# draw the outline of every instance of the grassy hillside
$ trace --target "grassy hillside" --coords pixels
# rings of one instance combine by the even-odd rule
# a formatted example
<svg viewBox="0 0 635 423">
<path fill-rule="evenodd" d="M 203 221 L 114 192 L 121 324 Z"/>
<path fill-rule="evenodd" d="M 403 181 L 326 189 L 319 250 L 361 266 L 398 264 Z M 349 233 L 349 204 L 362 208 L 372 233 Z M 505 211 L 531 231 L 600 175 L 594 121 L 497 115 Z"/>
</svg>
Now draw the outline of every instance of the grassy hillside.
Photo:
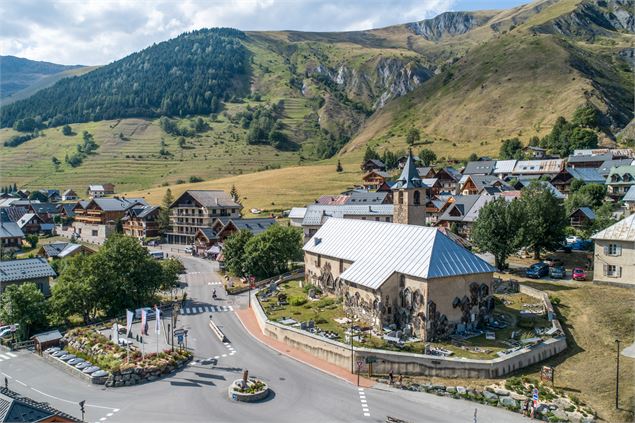
<svg viewBox="0 0 635 423">
<path fill-rule="evenodd" d="M 296 31 L 227 33 L 227 43 L 245 59 L 246 69 L 230 80 L 219 68 L 224 90 L 204 92 L 211 83 L 201 71 L 191 87 L 167 47 L 186 44 L 178 61 L 205 59 L 214 42 L 202 51 L 214 30 L 182 36 L 132 55 L 83 77 L 72 78 L 74 87 L 86 81 L 123 108 L 129 117 L 170 115 L 184 126 L 200 112 L 212 129 L 187 140 L 184 149 L 178 145 L 178 138 L 163 132 L 156 121 L 136 119 L 110 120 L 72 125 L 78 134 L 87 129 L 101 147 L 76 169 L 64 164 L 56 171 L 50 156 L 63 160 L 81 140 L 62 136 L 58 128 L 45 129 L 42 136 L 15 148 L 0 147 L 1 180 L 33 188 L 55 185 L 77 187 L 108 177 L 123 190 L 157 187 L 193 176 L 211 180 L 270 167 L 303 165 L 284 175 L 305 183 L 304 165 L 331 157 L 327 164 L 334 166 L 336 158 L 351 164 L 359 160 L 367 143 L 379 149 L 404 150 L 406 132 L 413 127 L 420 129 L 423 141 L 413 149 L 432 148 L 440 158 L 464 159 L 471 153 L 496 155 L 502 139 L 517 136 L 526 142 L 532 135 L 544 135 L 559 115 L 569 118 L 576 108 L 591 102 L 600 112 L 602 128 L 607 142 L 633 118 L 632 65 L 625 60 L 635 32 L 613 19 L 598 19 L 621 5 L 612 0 L 599 4 L 573 0 L 540 0 L 508 10 L 446 13 L 429 20 L 366 31 L 314 33 Z M 267 145 L 247 145 L 250 123 L 231 118 L 261 105 L 269 107 L 282 101 L 285 110 L 257 141 L 280 146 L 271 135 L 284 136 L 297 151 L 279 151 Z M 92 106 L 64 95 L 64 104 L 73 105 L 69 113 L 51 118 L 57 124 L 72 116 L 80 116 L 83 121 L 118 115 L 118 106 L 104 111 L 90 89 L 82 91 Z M 157 89 L 158 81 L 148 79 L 147 67 L 163 68 L 164 61 L 175 67 L 170 93 L 160 89 L 146 90 L 146 82 Z M 48 110 L 48 94 L 61 91 L 57 85 L 36 95 L 38 107 Z M 126 98 L 109 87 L 125 74 Z M 17 102 L 8 108 L 23 117 L 28 113 L 27 103 Z M 16 134 L 10 129 L 0 130 L 0 143 Z M 169 155 L 159 155 L 162 137 Z M 582 28 L 588 17 L 595 19 L 592 27 Z M 220 111 L 215 119 L 207 113 Z"/>
<path fill-rule="evenodd" d="M 178 145 L 178 137 L 167 134 L 161 128 L 157 120 L 128 119 L 93 122 L 72 125 L 75 136 L 64 136 L 59 128 L 52 128 L 42 131 L 42 136 L 13 148 L 0 146 L 0 185 L 12 182 L 28 188 L 47 187 L 74 188 L 82 192 L 88 183 L 114 182 L 118 192 L 160 185 L 166 183 L 174 184 L 179 180 L 188 181 L 191 175 L 207 180 L 233 174 L 248 173 L 271 167 L 297 165 L 301 160 L 303 150 L 292 152 L 278 151 L 267 145 L 247 145 L 245 141 L 245 129 L 229 120 L 228 116 L 245 109 L 249 104 L 240 104 L 227 104 L 226 113 L 219 114 L 215 121 L 205 118 L 211 128 L 207 131 L 185 139 L 184 149 Z M 72 167 L 64 161 L 65 154 L 72 155 L 76 150 L 77 144 L 81 144 L 83 130 L 91 133 L 99 147 L 93 154 L 88 155 L 79 167 Z M 1 129 L 0 143 L 18 133 L 11 129 Z M 57 171 L 52 161 L 53 155 L 63 163 Z M 162 138 L 168 155 L 160 155 Z M 179 124 L 184 125 L 190 121 L 184 118 Z"/>
</svg>

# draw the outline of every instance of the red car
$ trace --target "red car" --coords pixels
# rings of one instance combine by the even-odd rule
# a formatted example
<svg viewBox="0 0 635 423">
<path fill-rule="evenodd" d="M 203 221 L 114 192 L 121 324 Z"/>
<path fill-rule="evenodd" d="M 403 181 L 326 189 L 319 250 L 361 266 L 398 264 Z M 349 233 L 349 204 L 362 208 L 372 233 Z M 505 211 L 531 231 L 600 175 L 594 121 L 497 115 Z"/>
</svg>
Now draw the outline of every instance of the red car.
<svg viewBox="0 0 635 423">
<path fill-rule="evenodd" d="M 577 267 L 573 269 L 572 275 L 572 279 L 576 281 L 585 281 L 587 276 L 585 270 L 579 267 Z"/>
</svg>

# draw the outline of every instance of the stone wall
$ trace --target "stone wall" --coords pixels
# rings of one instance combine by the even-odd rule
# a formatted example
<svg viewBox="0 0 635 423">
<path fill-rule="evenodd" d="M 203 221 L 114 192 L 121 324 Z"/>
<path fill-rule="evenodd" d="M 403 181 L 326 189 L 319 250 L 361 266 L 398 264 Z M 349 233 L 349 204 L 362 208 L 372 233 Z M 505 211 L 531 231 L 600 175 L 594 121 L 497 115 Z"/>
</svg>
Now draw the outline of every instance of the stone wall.
<svg viewBox="0 0 635 423">
<path fill-rule="evenodd" d="M 268 320 L 253 292 L 252 307 L 262 333 L 286 344 L 345 369 L 351 369 L 351 363 L 372 356 L 377 360 L 373 365 L 373 373 L 385 374 L 392 370 L 395 374 L 466 378 L 493 378 L 507 375 L 519 369 L 544 360 L 558 354 L 567 348 L 566 339 L 564 335 L 548 339 L 538 345 L 526 347 L 503 357 L 486 360 L 480 360 L 437 356 L 363 348 L 355 348 L 352 359 L 350 345 L 327 339 L 305 331 Z M 548 297 L 544 292 L 527 287 L 521 287 L 521 292 L 542 299 L 551 307 Z M 552 325 L 562 333 L 559 320 L 552 318 Z M 361 372 L 368 372 L 368 365 L 364 363 Z"/>
</svg>

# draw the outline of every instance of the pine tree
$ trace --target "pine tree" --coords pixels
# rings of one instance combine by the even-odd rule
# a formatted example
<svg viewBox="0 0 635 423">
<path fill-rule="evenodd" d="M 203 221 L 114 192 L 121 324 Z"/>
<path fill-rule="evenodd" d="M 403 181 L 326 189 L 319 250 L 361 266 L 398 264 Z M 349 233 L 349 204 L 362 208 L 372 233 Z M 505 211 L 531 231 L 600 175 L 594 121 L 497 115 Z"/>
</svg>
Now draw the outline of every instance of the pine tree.
<svg viewBox="0 0 635 423">
<path fill-rule="evenodd" d="M 230 192 L 230 196 L 233 200 L 235 202 L 239 204 L 240 204 L 240 196 L 235 186 L 236 185 L 232 185 Z"/>
<path fill-rule="evenodd" d="M 13 188 L 12 192 L 17 192 L 17 185 L 14 181 Z"/>
<path fill-rule="evenodd" d="M 161 209 L 160 209 L 158 218 L 159 224 L 159 229 L 161 234 L 165 234 L 170 228 L 170 207 L 174 201 L 170 187 L 166 191 L 162 201 Z"/>
<path fill-rule="evenodd" d="M 337 163 L 336 170 L 338 172 L 343 172 L 343 168 L 339 159 Z"/>
</svg>

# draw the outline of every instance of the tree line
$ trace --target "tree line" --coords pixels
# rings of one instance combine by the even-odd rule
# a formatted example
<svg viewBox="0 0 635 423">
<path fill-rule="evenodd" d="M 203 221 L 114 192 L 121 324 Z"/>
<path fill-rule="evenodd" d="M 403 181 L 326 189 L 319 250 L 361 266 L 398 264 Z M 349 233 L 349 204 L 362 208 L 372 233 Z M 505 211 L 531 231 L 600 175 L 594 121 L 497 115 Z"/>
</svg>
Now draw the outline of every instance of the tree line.
<svg viewBox="0 0 635 423">
<path fill-rule="evenodd" d="M 239 276 L 252 275 L 262 279 L 284 273 L 289 270 L 289 263 L 295 261 L 301 261 L 303 256 L 302 251 L 302 233 L 298 228 L 281 226 L 276 224 L 271 226 L 265 231 L 255 236 L 250 231 L 239 231 L 228 237 L 223 246 L 223 253 L 226 267 L 230 273 Z"/>
<path fill-rule="evenodd" d="M 116 235 L 109 238 L 100 250 L 90 255 L 80 254 L 55 263 L 59 276 L 52 288 L 52 296 L 47 300 L 33 282 L 8 286 L 0 299 L 0 321 L 20 324 L 19 338 L 25 339 L 37 332 L 53 326 L 69 326 L 74 316 L 79 316 L 85 324 L 100 318 L 110 318 L 122 315 L 127 308 L 131 310 L 156 304 L 158 292 L 171 290 L 178 285 L 178 275 L 184 271 L 182 263 L 175 259 L 164 260 L 160 262 L 149 256 L 147 250 L 135 238 Z"/>
<path fill-rule="evenodd" d="M 214 28 L 185 33 L 175 38 L 152 46 L 81 76 L 64 79 L 26 99 L 4 106 L 0 110 L 0 127 L 8 127 L 27 119 L 27 125 L 20 123 L 20 128 L 24 130 L 33 121 L 47 122 L 49 127 L 58 126 L 73 122 L 81 122 L 128 117 L 184 116 L 190 114 L 207 114 L 219 111 L 221 102 L 236 93 L 236 80 L 247 76 L 248 52 L 241 42 L 245 35 L 241 31 L 224 28 Z"/>
<path fill-rule="evenodd" d="M 471 240 L 479 249 L 492 253 L 495 259 L 495 266 L 499 269 L 507 268 L 507 258 L 522 248 L 532 249 L 535 259 L 540 259 L 542 251 L 555 249 L 561 246 L 567 232 L 569 214 L 579 207 L 587 206 L 599 211 L 600 216 L 587 228 L 582 229 L 587 236 L 614 223 L 610 210 L 610 206 L 603 203 L 605 192 L 603 186 L 595 184 L 578 186 L 565 202 L 556 199 L 552 192 L 538 181 L 534 181 L 527 187 L 523 189 L 519 198 L 511 200 L 499 197 L 488 203 L 480 210 L 471 232 Z"/>
</svg>

